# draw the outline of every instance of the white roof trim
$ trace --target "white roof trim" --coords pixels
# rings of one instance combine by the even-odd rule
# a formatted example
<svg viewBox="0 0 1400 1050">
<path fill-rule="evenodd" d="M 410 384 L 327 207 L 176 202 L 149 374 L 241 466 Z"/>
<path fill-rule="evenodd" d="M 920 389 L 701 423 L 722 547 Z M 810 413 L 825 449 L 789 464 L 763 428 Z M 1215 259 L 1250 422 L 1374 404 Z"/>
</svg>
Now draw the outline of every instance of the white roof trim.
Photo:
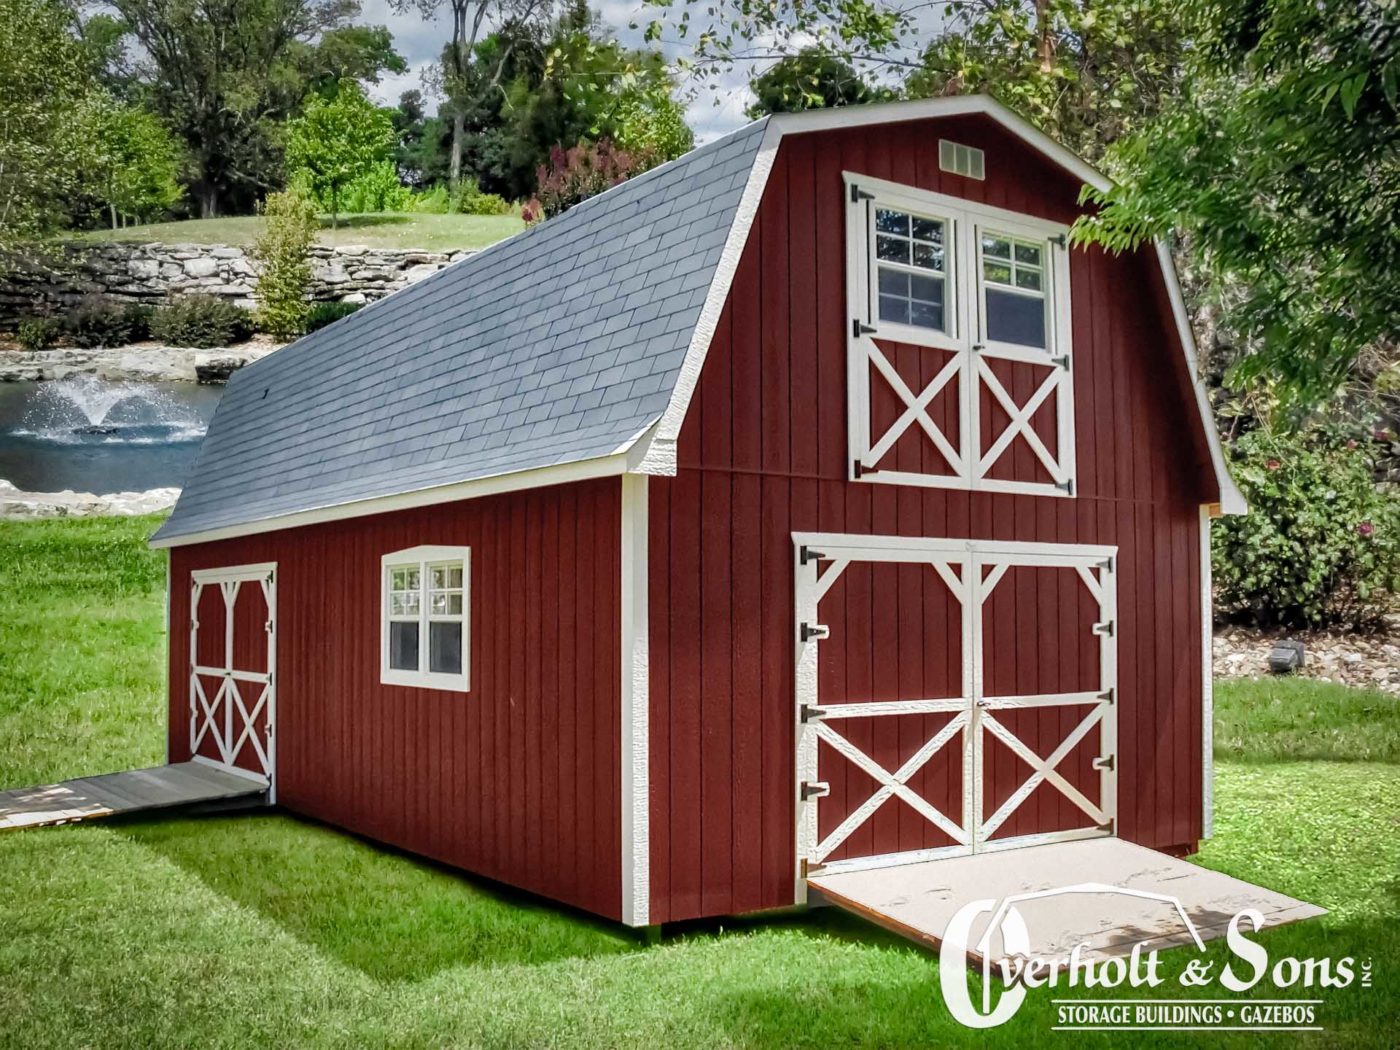
<svg viewBox="0 0 1400 1050">
<path fill-rule="evenodd" d="M 1212 464 L 1220 492 L 1220 512 L 1227 515 L 1247 514 L 1247 503 L 1229 473 L 1200 370 L 1197 349 L 1192 328 L 1169 245 L 1163 238 L 1155 242 L 1157 257 L 1170 302 L 1180 345 L 1184 354 L 1201 422 L 1206 436 Z"/>
<path fill-rule="evenodd" d="M 672 474 L 676 471 L 675 445 L 700 374 L 783 136 L 825 130 L 973 114 L 986 116 L 1086 184 L 1103 191 L 1111 187 L 1111 181 L 1080 158 L 988 96 L 972 95 L 846 107 L 771 116 L 714 277 L 667 408 L 653 431 L 641 437 L 639 473 Z M 1223 514 L 1246 514 L 1246 504 L 1228 471 L 1198 368 L 1195 343 L 1170 251 L 1158 242 L 1157 253 L 1171 303 L 1179 341 L 1189 372 L 1220 495 L 1220 509 Z"/>
<path fill-rule="evenodd" d="M 537 488 L 627 473 L 631 464 L 627 455 L 615 453 L 608 456 L 512 472 L 406 492 L 359 500 L 270 517 L 250 522 L 167 537 L 155 536 L 147 543 L 156 549 L 204 543 L 341 520 L 471 499 L 483 496 Z"/>
<path fill-rule="evenodd" d="M 676 470 L 675 445 L 733 281 L 775 159 L 782 134 L 781 125 L 777 118 L 770 117 L 740 200 L 709 289 L 666 409 L 647 441 L 641 457 L 638 473 L 674 474 Z"/>
</svg>

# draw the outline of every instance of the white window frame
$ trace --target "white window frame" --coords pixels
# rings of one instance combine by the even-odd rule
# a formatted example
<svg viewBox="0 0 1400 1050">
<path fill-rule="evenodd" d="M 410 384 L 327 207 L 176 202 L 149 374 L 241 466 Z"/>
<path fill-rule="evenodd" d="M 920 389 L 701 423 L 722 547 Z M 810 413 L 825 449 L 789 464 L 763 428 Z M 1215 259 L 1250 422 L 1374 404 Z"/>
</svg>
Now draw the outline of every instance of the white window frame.
<svg viewBox="0 0 1400 1050">
<path fill-rule="evenodd" d="M 409 686 L 467 693 L 470 688 L 470 638 L 471 596 L 470 547 L 422 545 L 382 555 L 380 572 L 381 592 L 381 684 Z M 415 568 L 419 570 L 420 591 L 419 608 L 419 670 L 396 669 L 390 666 L 390 602 L 392 569 Z M 430 623 L 435 622 L 458 622 L 462 625 L 462 668 L 460 674 L 427 671 L 430 657 Z M 445 564 L 462 567 L 462 615 L 433 616 L 429 604 L 429 568 Z"/>
<path fill-rule="evenodd" d="M 848 363 L 848 476 L 854 481 L 1066 497 L 1074 497 L 1076 480 L 1074 433 L 1068 225 L 850 172 L 843 172 L 847 215 Z M 951 435 L 934 435 L 909 398 L 906 424 L 921 427 L 949 462 L 951 473 L 935 475 L 873 468 L 889 449 L 880 450 L 882 435 L 871 435 L 870 368 L 886 363 L 874 340 L 882 339 L 948 351 L 953 355 L 939 383 L 958 383 L 959 425 L 956 450 L 951 447 Z M 882 206 L 945 222 L 946 333 L 879 320 L 876 302 L 875 209 Z M 981 449 L 980 390 L 990 372 L 988 358 L 1051 366 L 1042 397 L 1055 399 L 1057 456 L 1042 455 L 1050 482 L 1012 481 L 987 476 L 999 457 L 1021 433 L 1035 444 L 1028 418 L 1004 440 Z M 987 340 L 981 237 L 984 231 L 1042 244 L 1047 347 L 1043 349 Z M 911 398 L 928 404 L 937 391 L 910 391 Z"/>
</svg>

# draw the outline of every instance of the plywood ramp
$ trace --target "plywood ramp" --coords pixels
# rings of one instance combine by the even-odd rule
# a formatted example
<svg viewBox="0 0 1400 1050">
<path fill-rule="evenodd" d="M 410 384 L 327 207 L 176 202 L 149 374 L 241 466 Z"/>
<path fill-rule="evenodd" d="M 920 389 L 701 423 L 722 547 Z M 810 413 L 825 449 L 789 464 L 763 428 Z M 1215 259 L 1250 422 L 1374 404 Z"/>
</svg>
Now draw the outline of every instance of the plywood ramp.
<svg viewBox="0 0 1400 1050">
<path fill-rule="evenodd" d="M 267 779 L 249 773 L 225 771 L 197 761 L 75 779 L 53 784 L 0 792 L 0 831 L 66 823 L 187 805 L 246 800 L 251 806 L 263 802 L 267 791 Z"/>
<path fill-rule="evenodd" d="M 1081 959 L 1129 956 L 1135 943 L 1144 942 L 1144 951 L 1222 937 L 1233 915 L 1248 907 L 1263 913 L 1266 928 L 1324 914 L 1325 909 L 1119 839 L 1097 838 L 874 869 L 815 875 L 807 879 L 813 900 L 836 905 L 931 947 L 938 946 L 954 913 L 974 901 L 995 901 L 994 908 L 975 919 L 969 939 L 969 959 L 996 963 L 1006 956 L 998 916 L 1011 903 L 1026 922 L 1032 957 L 1065 958 L 1081 943 Z M 990 923 L 993 934 L 982 944 Z"/>
</svg>

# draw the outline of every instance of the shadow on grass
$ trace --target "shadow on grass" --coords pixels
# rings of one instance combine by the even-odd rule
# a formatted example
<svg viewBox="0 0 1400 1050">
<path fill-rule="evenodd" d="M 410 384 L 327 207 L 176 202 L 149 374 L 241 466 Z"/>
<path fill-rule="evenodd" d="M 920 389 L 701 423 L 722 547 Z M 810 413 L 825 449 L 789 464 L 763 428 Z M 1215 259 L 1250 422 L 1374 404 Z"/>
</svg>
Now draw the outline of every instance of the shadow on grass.
<svg viewBox="0 0 1400 1050">
<path fill-rule="evenodd" d="M 541 964 L 559 959 L 596 956 L 638 950 L 639 941 L 622 928 L 562 907 L 280 812 L 261 814 L 122 822 L 113 828 L 201 879 L 210 889 L 252 910 L 316 948 L 380 981 L 419 981 L 454 965 Z"/>
<path fill-rule="evenodd" d="M 808 911 L 799 908 L 785 909 L 746 915 L 668 923 L 664 928 L 665 942 L 709 939 L 734 934 L 780 931 L 847 944 L 904 949 L 933 958 L 935 953 L 912 941 L 865 920 L 833 906 L 823 906 Z"/>
<path fill-rule="evenodd" d="M 346 214 L 342 213 L 338 219 L 338 228 L 343 230 L 398 225 L 408 225 L 414 220 L 412 215 L 397 213 L 364 213 Z M 332 221 L 330 216 L 324 215 L 319 218 L 322 230 L 332 230 Z"/>
</svg>

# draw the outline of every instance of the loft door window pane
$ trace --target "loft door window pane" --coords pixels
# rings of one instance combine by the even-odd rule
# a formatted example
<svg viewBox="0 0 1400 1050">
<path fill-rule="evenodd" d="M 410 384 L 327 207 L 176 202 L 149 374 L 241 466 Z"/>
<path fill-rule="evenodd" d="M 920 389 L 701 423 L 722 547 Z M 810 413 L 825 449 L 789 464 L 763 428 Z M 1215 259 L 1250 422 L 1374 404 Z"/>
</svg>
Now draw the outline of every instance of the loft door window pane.
<svg viewBox="0 0 1400 1050">
<path fill-rule="evenodd" d="M 1045 247 L 1043 243 L 1027 241 L 985 230 L 981 235 L 982 270 L 986 335 L 988 340 L 1043 349 L 1047 347 L 1047 300 L 1045 294 Z"/>
</svg>

